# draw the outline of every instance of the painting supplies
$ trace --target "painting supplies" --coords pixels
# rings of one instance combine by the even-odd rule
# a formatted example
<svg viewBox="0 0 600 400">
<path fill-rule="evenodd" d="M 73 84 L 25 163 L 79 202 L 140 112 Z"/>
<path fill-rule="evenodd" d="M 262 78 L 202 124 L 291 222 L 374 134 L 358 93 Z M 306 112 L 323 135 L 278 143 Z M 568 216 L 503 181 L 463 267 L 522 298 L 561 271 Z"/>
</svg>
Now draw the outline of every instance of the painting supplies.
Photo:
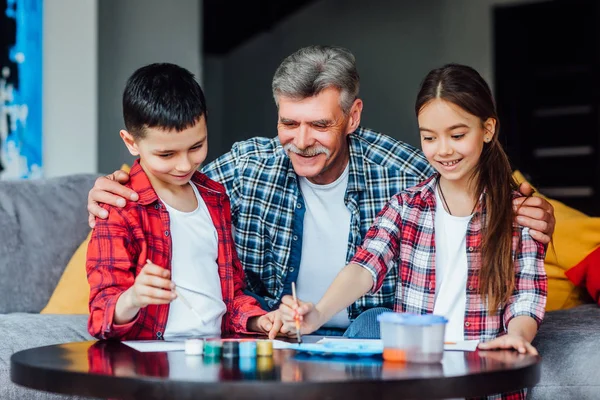
<svg viewBox="0 0 600 400">
<path fill-rule="evenodd" d="M 257 345 L 255 341 L 243 341 L 239 343 L 239 351 L 240 357 L 251 358 L 256 358 L 257 354 Z"/>
<path fill-rule="evenodd" d="M 222 353 L 222 344 L 220 340 L 209 340 L 205 342 L 204 347 L 204 356 L 210 358 L 220 358 Z"/>
<path fill-rule="evenodd" d="M 256 342 L 256 352 L 257 356 L 264 357 L 271 357 L 273 354 L 273 345 L 271 341 L 267 340 L 260 340 Z"/>
<path fill-rule="evenodd" d="M 388 361 L 426 363 L 435 363 L 442 361 L 444 350 L 444 344 L 445 328 L 448 321 L 445 317 L 430 314 L 422 315 L 407 313 L 400 313 L 386 312 L 376 317 L 380 324 L 383 347 L 383 358 Z"/>
<path fill-rule="evenodd" d="M 181 293 L 181 291 L 178 291 L 175 287 L 173 290 L 176 294 L 179 299 L 186 305 L 197 318 L 200 322 L 202 325 L 206 324 L 202 317 L 201 317 L 199 313 L 192 305 Z"/>
<path fill-rule="evenodd" d="M 201 339 L 190 338 L 192 339 L 186 339 L 185 342 L 185 354 L 188 355 L 202 355 L 204 350 L 204 341 Z"/>
<path fill-rule="evenodd" d="M 185 306 L 189 308 L 193 314 L 197 317 L 201 324 L 205 325 L 206 324 L 202 317 L 201 317 L 199 313 L 186 298 L 182 295 L 180 291 L 177 291 L 176 286 L 173 290 L 179 299 L 183 302 Z M 151 260 L 147 259 L 147 263 L 149 264 L 153 264 Z M 176 282 L 171 281 L 174 283 Z"/>
<path fill-rule="evenodd" d="M 227 341 L 222 343 L 222 356 L 225 358 L 235 358 L 239 357 L 240 354 L 239 349 L 240 343 L 236 341 Z"/>
<path fill-rule="evenodd" d="M 300 330 L 300 324 L 299 317 L 300 316 L 296 315 L 295 320 L 297 339 L 298 343 L 302 343 L 302 340 Z M 292 289 L 293 299 L 296 305 L 296 307 L 300 307 L 299 306 L 296 293 L 295 282 L 292 282 Z"/>
</svg>

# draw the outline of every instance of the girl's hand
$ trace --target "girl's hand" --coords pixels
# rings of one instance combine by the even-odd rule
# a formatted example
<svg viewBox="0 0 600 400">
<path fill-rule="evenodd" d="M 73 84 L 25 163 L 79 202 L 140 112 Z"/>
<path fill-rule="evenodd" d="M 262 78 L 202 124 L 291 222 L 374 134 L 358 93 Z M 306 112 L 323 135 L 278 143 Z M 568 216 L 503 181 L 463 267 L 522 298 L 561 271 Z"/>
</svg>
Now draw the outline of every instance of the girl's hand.
<svg viewBox="0 0 600 400">
<path fill-rule="evenodd" d="M 535 348 L 527 341 L 522 337 L 518 335 L 512 334 L 506 334 L 488 342 L 480 343 L 477 347 L 482 350 L 505 349 L 516 349 L 519 353 L 524 354 L 538 355 L 539 354 Z"/>
<path fill-rule="evenodd" d="M 320 313 L 312 303 L 299 301 L 295 302 L 292 296 L 287 295 L 282 298 L 279 310 L 284 326 L 289 331 L 295 335 L 296 331 L 296 319 L 298 319 L 300 326 L 300 331 L 302 335 L 309 334 L 315 331 L 322 325 Z"/>
</svg>

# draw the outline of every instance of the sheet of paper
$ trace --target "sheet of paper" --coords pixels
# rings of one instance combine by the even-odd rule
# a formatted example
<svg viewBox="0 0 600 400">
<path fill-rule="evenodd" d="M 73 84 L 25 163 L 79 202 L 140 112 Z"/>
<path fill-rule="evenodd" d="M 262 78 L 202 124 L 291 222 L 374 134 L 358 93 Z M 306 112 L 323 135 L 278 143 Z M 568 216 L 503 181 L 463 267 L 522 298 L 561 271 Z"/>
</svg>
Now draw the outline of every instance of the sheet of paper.
<svg viewBox="0 0 600 400">
<path fill-rule="evenodd" d="M 466 340 L 464 341 L 452 342 L 448 342 L 444 344 L 444 350 L 451 351 L 466 351 L 470 352 L 475 351 L 479 342 L 478 340 Z M 375 344 L 379 344 L 383 345 L 382 341 L 378 339 L 353 339 L 331 338 L 324 338 L 316 342 L 320 344 L 338 342 L 342 341 L 345 343 L 361 343 L 368 344 L 370 343 Z"/>
<path fill-rule="evenodd" d="M 141 352 L 158 352 L 181 351 L 185 350 L 185 340 L 140 340 L 138 341 L 123 341 L 122 343 Z M 288 349 L 294 343 L 290 343 L 280 340 L 273 340 L 273 349 Z M 235 339 L 224 339 L 224 341 L 237 340 Z"/>
<path fill-rule="evenodd" d="M 316 343 L 320 344 L 331 343 L 343 342 L 344 343 L 356 343 L 360 344 L 364 343 L 381 344 L 382 346 L 382 341 L 379 339 L 354 339 L 338 338 L 326 337 L 322 339 L 316 342 Z"/>
<path fill-rule="evenodd" d="M 293 344 L 294 343 L 291 343 L 279 340 L 273 340 L 273 348 L 276 349 L 286 349 L 290 348 Z"/>
<path fill-rule="evenodd" d="M 463 351 L 470 352 L 475 351 L 479 342 L 478 340 L 463 340 L 465 341 L 460 341 L 453 343 L 445 343 L 444 348 L 444 350 L 449 351 Z"/>
<path fill-rule="evenodd" d="M 181 351 L 185 351 L 185 341 L 152 340 L 139 340 L 137 341 L 123 341 L 122 343 L 138 351 L 143 352 L 158 352 Z"/>
</svg>

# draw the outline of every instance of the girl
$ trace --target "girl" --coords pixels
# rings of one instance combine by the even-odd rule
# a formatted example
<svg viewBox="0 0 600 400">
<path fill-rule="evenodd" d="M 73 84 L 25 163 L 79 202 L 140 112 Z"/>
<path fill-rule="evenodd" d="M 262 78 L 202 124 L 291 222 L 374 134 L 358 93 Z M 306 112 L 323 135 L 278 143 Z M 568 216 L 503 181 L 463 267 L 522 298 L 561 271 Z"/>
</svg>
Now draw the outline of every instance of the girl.
<svg viewBox="0 0 600 400">
<path fill-rule="evenodd" d="M 492 94 L 487 84 L 475 70 L 466 66 L 451 64 L 430 72 L 422 84 L 415 106 L 421 137 L 422 150 L 430 163 L 439 172 L 421 184 L 396 194 L 379 214 L 353 259 L 340 273 L 317 305 L 299 302 L 299 306 L 288 296 L 283 299 L 280 309 L 287 324 L 292 324 L 297 316 L 302 322 L 302 333 L 312 332 L 336 313 L 366 293 L 374 293 L 379 289 L 386 274 L 396 268 L 399 276 L 394 311 L 420 314 L 433 313 L 448 317 L 446 340 L 481 340 L 480 349 L 514 348 L 521 353 L 537 354 L 531 343 L 543 318 L 547 293 L 547 280 L 544 268 L 545 247 L 530 237 L 529 229 L 516 224 L 512 201 L 518 195 L 508 159 L 498 139 L 499 123 Z"/>
</svg>

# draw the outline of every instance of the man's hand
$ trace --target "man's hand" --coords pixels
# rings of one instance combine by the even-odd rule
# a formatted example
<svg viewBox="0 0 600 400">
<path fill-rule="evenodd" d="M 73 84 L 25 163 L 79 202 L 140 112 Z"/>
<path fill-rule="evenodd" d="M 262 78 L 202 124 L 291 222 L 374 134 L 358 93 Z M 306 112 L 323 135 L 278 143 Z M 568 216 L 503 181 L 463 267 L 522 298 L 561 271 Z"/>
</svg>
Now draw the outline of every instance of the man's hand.
<svg viewBox="0 0 600 400">
<path fill-rule="evenodd" d="M 538 355 L 537 350 L 527 341 L 521 336 L 514 334 L 508 334 L 499 337 L 488 342 L 480 343 L 477 347 L 482 350 L 503 349 L 516 349 L 519 353 L 524 354 Z"/>
<path fill-rule="evenodd" d="M 300 331 L 302 335 L 309 334 L 320 328 L 323 324 L 321 315 L 317 308 L 311 303 L 294 300 L 292 296 L 287 295 L 282 298 L 279 309 L 279 311 L 285 328 L 295 334 L 296 330 L 296 317 L 300 323 Z"/>
<path fill-rule="evenodd" d="M 88 203 L 87 208 L 89 213 L 88 220 L 89 225 L 92 229 L 95 225 L 95 217 L 103 219 L 108 218 L 108 212 L 99 205 L 99 203 L 107 204 L 119 207 L 124 207 L 126 203 L 126 198 L 136 202 L 139 198 L 138 194 L 127 187 L 123 186 L 129 179 L 129 174 L 122 170 L 118 170 L 113 173 L 106 176 L 97 178 L 94 186 L 90 191 L 88 195 Z"/>
<path fill-rule="evenodd" d="M 539 242 L 546 245 L 550 242 L 555 226 L 554 208 L 547 200 L 540 197 L 535 197 L 521 197 L 514 200 L 513 205 L 517 213 L 516 219 L 518 223 L 526 227 L 530 228 L 530 233 L 533 238 Z M 524 196 L 531 196 L 534 191 L 530 184 L 525 182 L 520 185 L 519 190 Z"/>
</svg>

